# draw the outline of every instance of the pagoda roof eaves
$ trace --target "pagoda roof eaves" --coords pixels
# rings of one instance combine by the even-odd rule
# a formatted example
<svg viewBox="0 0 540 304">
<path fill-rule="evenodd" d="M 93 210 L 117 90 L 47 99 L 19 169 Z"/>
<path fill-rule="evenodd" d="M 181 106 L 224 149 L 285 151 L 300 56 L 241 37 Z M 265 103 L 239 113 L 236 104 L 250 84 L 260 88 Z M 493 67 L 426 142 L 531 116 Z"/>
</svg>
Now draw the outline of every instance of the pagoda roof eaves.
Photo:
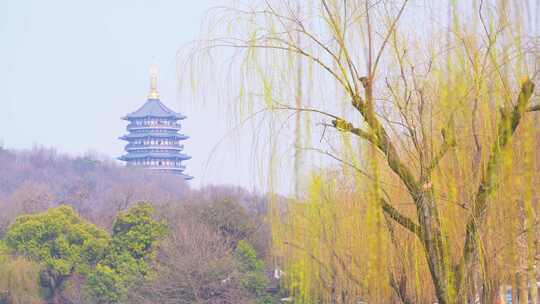
<svg viewBox="0 0 540 304">
<path fill-rule="evenodd" d="M 160 99 L 149 98 L 139 109 L 122 117 L 123 120 L 129 120 L 141 118 L 155 117 L 156 118 L 171 118 L 181 120 L 188 118 L 181 114 L 170 109 L 161 102 Z"/>
</svg>

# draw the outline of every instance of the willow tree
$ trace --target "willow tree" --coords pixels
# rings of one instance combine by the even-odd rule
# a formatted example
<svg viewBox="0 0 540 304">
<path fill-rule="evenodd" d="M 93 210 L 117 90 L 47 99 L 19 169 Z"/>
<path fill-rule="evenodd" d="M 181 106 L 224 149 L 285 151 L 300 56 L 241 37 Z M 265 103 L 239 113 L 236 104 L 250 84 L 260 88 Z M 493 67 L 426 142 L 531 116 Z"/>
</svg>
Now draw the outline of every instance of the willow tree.
<svg viewBox="0 0 540 304">
<path fill-rule="evenodd" d="M 219 10 L 207 40 L 201 42 L 198 55 L 211 53 L 224 47 L 234 51 L 227 84 L 241 91 L 234 103 L 239 114 L 266 112 L 268 125 L 270 181 L 274 181 L 277 173 L 288 171 L 276 164 L 277 148 L 286 130 L 301 137 L 293 142 L 307 153 L 320 152 L 339 163 L 327 177 L 316 176 L 306 192 L 288 205 L 286 216 L 277 211 L 273 212 L 276 253 L 289 276 L 289 286 L 298 301 L 348 303 L 363 297 L 379 301 L 388 290 L 404 302 L 412 302 L 410 293 L 422 293 L 422 270 L 426 267 L 438 303 L 463 303 L 481 297 L 483 302 L 492 302 L 501 284 L 512 284 L 511 273 L 525 273 L 520 277 L 535 283 L 534 269 L 536 217 L 534 112 L 540 109 L 534 102 L 534 84 L 537 79 L 537 43 L 532 32 L 532 10 L 526 1 L 472 1 L 455 2 L 349 0 L 292 1 L 264 0 L 249 5 Z M 419 258 L 414 267 L 395 267 L 398 260 Z M 291 114 L 304 117 L 302 123 L 288 124 Z M 381 293 L 370 295 L 374 281 L 380 285 Z M 197 55 L 194 66 L 199 66 L 203 59 Z M 363 259 L 358 253 L 373 257 Z"/>
</svg>

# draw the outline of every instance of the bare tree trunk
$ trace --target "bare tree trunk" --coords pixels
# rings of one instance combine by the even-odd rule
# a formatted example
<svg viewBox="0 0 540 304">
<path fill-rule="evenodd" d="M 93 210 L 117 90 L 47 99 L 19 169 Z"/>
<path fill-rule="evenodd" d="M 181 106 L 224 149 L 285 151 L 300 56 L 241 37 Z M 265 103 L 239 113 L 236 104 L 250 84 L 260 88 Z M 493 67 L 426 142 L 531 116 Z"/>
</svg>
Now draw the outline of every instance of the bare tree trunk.
<svg viewBox="0 0 540 304">
<path fill-rule="evenodd" d="M 531 304 L 539 304 L 538 297 L 538 278 L 537 274 L 538 270 L 537 260 L 538 242 L 539 242 L 538 237 L 538 228 L 534 226 L 533 231 L 529 232 L 534 236 L 534 240 L 533 247 L 535 248 L 529 249 L 529 266 L 530 268 L 528 272 L 529 276 L 529 283 L 531 295 Z M 535 219 L 535 224 L 539 220 Z"/>
<path fill-rule="evenodd" d="M 49 299 L 49 304 L 63 304 L 62 299 L 60 292 L 59 292 L 55 290 L 50 300 Z"/>
<path fill-rule="evenodd" d="M 513 276 L 512 281 L 512 285 L 511 289 L 512 293 L 512 303 L 518 303 L 518 287 L 517 278 L 517 274 Z"/>
<path fill-rule="evenodd" d="M 532 269 L 528 271 L 528 278 L 529 278 L 528 282 L 530 294 L 530 303 L 533 304 L 538 304 L 538 296 L 537 283 L 535 271 L 536 270 Z"/>
<path fill-rule="evenodd" d="M 449 297 L 450 298 L 447 281 L 447 274 L 444 268 L 444 263 L 436 244 L 437 243 L 436 236 L 432 233 L 428 233 L 432 235 L 430 235 L 428 240 L 426 240 L 426 248 L 425 248 L 428 258 L 428 263 L 431 275 L 432 276 L 438 301 L 439 304 L 445 304 L 450 303 Z"/>
<path fill-rule="evenodd" d="M 518 294 L 518 303 L 521 304 L 528 304 L 528 294 L 527 281 L 527 277 L 526 272 L 522 271 L 517 274 Z"/>
<path fill-rule="evenodd" d="M 49 294 L 47 300 L 47 304 L 62 304 L 64 303 L 62 294 L 62 290 L 64 282 L 69 278 L 69 275 L 59 275 L 47 270 L 41 273 L 40 278 L 40 284 L 44 287 L 49 290 Z"/>
</svg>

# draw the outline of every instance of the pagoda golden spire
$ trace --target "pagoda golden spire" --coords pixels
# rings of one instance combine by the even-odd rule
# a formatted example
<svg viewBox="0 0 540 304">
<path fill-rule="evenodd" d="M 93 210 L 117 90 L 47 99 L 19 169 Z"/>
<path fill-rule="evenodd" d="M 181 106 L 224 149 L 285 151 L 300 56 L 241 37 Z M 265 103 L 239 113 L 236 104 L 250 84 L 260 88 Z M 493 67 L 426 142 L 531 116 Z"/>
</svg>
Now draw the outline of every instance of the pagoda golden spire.
<svg viewBox="0 0 540 304">
<path fill-rule="evenodd" d="M 152 64 L 150 67 L 150 72 L 149 70 L 150 78 L 150 91 L 148 95 L 148 99 L 159 99 L 159 94 L 157 90 L 157 79 L 158 69 L 156 65 Z"/>
</svg>

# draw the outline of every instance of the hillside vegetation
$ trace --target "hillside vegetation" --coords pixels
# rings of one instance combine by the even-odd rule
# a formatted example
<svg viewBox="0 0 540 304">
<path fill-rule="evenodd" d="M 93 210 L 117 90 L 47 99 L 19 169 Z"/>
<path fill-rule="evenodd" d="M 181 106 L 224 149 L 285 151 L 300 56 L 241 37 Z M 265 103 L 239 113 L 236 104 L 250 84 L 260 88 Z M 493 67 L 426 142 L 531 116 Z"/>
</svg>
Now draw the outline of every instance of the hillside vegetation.
<svg viewBox="0 0 540 304">
<path fill-rule="evenodd" d="M 125 168 L 108 159 L 89 154 L 81 157 L 72 157 L 58 153 L 53 149 L 36 148 L 26 151 L 0 150 L 0 298 L 1 303 L 274 303 L 273 296 L 266 290 L 269 285 L 268 238 L 269 230 L 265 222 L 266 198 L 234 186 L 210 186 L 195 190 L 177 176 Z"/>
</svg>

